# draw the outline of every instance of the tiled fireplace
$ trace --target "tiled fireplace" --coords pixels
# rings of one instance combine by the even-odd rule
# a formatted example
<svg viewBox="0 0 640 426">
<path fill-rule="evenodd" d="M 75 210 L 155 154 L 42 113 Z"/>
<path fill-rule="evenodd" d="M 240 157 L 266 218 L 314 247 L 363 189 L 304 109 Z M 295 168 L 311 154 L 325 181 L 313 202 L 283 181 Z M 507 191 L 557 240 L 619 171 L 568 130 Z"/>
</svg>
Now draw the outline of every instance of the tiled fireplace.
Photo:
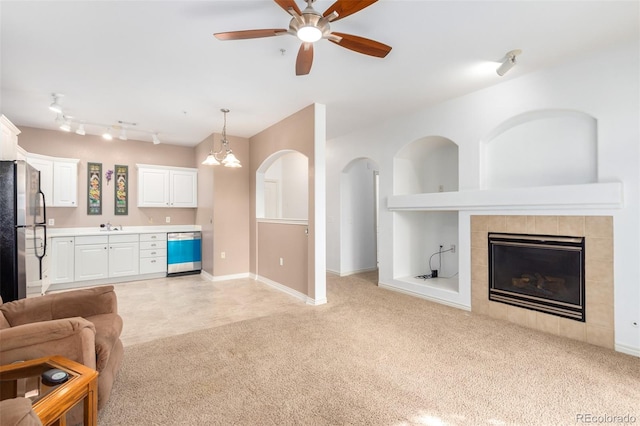
<svg viewBox="0 0 640 426">
<path fill-rule="evenodd" d="M 471 275 L 472 311 L 508 321 L 522 326 L 612 349 L 614 348 L 613 269 L 613 221 L 611 216 L 540 216 L 478 215 L 471 217 Z M 488 233 L 503 233 L 585 237 L 585 322 L 579 321 L 489 300 L 488 241 Z"/>
</svg>

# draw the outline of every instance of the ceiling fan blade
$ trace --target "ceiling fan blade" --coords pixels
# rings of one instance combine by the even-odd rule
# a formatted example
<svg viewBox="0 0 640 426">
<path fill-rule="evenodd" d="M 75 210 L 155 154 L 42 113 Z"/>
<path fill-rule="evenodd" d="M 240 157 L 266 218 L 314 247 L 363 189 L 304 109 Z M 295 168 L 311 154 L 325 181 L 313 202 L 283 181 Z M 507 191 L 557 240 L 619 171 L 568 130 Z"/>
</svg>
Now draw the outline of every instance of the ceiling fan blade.
<svg viewBox="0 0 640 426">
<path fill-rule="evenodd" d="M 363 54 L 383 58 L 391 51 L 391 47 L 382 43 L 369 39 L 349 34 L 334 32 L 330 34 L 341 37 L 341 41 L 336 41 L 329 39 L 330 41 L 343 47 Z"/>
<path fill-rule="evenodd" d="M 289 8 L 293 8 L 297 13 L 299 15 L 303 14 L 302 13 L 298 6 L 296 5 L 295 0 L 274 0 L 278 5 L 286 11 L 287 11 L 287 13 Z"/>
<path fill-rule="evenodd" d="M 296 62 L 296 76 L 305 75 L 309 74 L 312 66 L 313 58 L 313 43 L 302 43 L 299 50 Z"/>
<path fill-rule="evenodd" d="M 247 30 L 226 32 L 216 33 L 214 35 L 217 39 L 222 40 L 234 40 L 249 39 L 267 37 L 275 36 L 288 31 L 285 29 L 257 29 L 255 30 Z"/>
<path fill-rule="evenodd" d="M 335 11 L 338 13 L 338 17 L 332 21 L 338 20 L 355 13 L 369 6 L 378 0 L 337 0 L 334 4 L 327 9 L 323 14 L 324 17 L 326 17 Z"/>
</svg>

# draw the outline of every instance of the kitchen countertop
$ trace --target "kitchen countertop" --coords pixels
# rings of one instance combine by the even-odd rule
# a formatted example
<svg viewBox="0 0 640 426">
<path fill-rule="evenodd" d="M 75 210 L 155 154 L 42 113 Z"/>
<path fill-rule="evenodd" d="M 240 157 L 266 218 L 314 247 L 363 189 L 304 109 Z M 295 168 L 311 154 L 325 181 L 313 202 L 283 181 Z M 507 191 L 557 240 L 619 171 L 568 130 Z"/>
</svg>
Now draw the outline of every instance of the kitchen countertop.
<svg viewBox="0 0 640 426">
<path fill-rule="evenodd" d="M 47 229 L 47 236 L 50 237 L 88 236 L 93 235 L 107 235 L 156 233 L 200 231 L 202 226 L 196 225 L 166 225 L 164 226 L 123 226 L 121 230 L 116 230 L 108 231 L 102 230 L 98 226 L 94 227 L 61 228 L 49 227 Z M 119 228 L 116 224 L 111 226 Z"/>
</svg>

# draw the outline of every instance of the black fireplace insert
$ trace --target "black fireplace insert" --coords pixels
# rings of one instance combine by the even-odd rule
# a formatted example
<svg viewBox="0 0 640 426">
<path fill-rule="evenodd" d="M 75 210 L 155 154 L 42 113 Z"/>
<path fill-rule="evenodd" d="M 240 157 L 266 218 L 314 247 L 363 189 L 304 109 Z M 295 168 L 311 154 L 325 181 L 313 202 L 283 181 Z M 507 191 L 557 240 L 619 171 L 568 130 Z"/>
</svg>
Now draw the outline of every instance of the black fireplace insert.
<svg viewBox="0 0 640 426">
<path fill-rule="evenodd" d="M 585 241 L 584 237 L 537 235 L 497 233 L 489 233 L 489 249 L 488 253 L 489 271 L 489 300 L 585 322 Z"/>
</svg>

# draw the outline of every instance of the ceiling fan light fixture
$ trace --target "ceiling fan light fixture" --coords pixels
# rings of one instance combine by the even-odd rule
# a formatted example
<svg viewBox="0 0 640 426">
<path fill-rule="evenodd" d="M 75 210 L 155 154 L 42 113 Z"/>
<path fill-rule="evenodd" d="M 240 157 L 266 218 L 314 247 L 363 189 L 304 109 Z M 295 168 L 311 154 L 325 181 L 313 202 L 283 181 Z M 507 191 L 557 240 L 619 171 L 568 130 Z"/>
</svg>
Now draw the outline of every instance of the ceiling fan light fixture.
<svg viewBox="0 0 640 426">
<path fill-rule="evenodd" d="M 301 27 L 297 31 L 297 36 L 301 41 L 306 42 L 312 43 L 317 41 L 322 38 L 323 32 L 317 27 L 313 25 L 306 25 Z"/>
</svg>

